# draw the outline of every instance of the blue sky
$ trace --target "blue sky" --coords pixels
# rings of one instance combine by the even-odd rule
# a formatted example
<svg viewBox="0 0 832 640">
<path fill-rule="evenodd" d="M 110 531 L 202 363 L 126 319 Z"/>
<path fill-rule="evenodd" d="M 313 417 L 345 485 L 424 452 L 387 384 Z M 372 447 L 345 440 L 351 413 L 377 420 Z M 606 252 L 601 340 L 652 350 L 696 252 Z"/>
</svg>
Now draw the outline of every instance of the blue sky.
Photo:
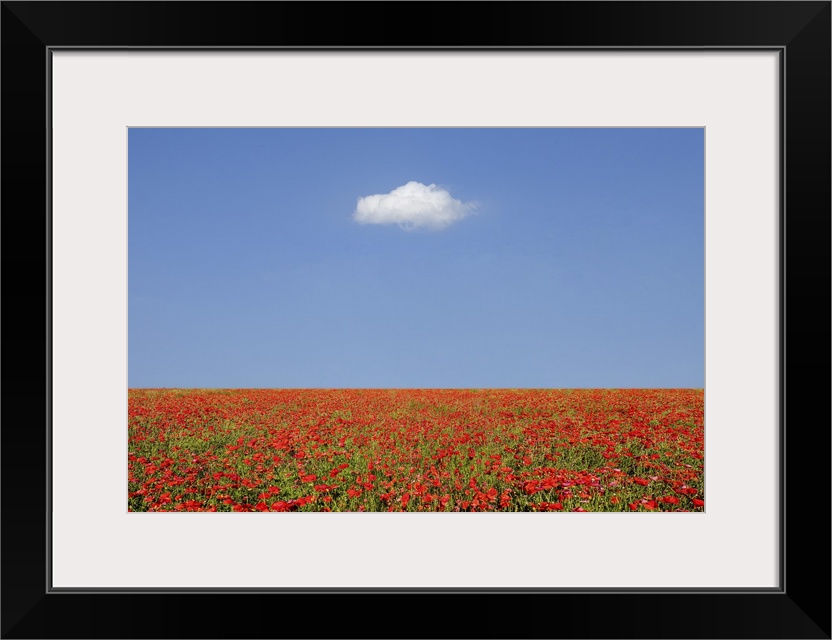
<svg viewBox="0 0 832 640">
<path fill-rule="evenodd" d="M 283 129 L 129 129 L 129 387 L 510 387 L 704 387 L 704 129 Z"/>
</svg>

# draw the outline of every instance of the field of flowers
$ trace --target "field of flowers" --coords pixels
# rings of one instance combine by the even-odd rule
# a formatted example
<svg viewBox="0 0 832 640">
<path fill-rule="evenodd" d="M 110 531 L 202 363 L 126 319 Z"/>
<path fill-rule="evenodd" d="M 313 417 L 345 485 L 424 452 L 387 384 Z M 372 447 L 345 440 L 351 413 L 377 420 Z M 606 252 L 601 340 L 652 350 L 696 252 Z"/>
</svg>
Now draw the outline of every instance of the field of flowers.
<svg viewBox="0 0 832 640">
<path fill-rule="evenodd" d="M 192 389 L 134 389 L 129 391 L 128 446 L 128 511 L 608 511 L 631 512 L 703 511 L 704 507 L 704 392 L 700 389 L 479 389 Z"/>
</svg>

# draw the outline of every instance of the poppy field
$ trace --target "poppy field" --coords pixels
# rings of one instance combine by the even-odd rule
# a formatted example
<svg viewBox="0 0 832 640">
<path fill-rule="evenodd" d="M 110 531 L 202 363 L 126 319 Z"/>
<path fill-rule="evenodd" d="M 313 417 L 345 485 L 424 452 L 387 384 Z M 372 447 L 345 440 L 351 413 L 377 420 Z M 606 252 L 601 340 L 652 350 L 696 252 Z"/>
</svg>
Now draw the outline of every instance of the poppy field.
<svg viewBox="0 0 832 640">
<path fill-rule="evenodd" d="M 132 512 L 188 511 L 283 512 L 301 511 L 524 512 L 667 512 L 704 511 L 704 390 L 692 389 L 130 389 L 128 395 L 128 510 Z"/>
</svg>

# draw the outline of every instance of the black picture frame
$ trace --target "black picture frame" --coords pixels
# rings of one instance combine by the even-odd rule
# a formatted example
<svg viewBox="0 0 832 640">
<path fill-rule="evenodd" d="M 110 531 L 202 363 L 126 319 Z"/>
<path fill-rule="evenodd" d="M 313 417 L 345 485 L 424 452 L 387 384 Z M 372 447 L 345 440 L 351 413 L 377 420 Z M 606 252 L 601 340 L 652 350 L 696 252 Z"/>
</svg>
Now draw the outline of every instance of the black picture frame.
<svg viewBox="0 0 832 640">
<path fill-rule="evenodd" d="M 327 637 L 830 638 L 830 616 L 830 258 L 830 2 L 450 2 L 434 3 L 172 2 L 2 2 L 2 309 L 2 430 L 0 434 L 2 540 L 0 570 L 2 638 L 143 638 Z M 523 49 L 528 48 L 750 50 L 777 50 L 781 61 L 781 256 L 780 362 L 782 541 L 779 588 L 771 590 L 578 591 L 378 591 L 236 592 L 213 589 L 205 592 L 59 592 L 50 587 L 48 558 L 50 457 L 50 177 L 49 120 L 50 52 L 65 47 L 80 48 L 406 48 Z M 695 562 L 698 550 L 685 550 L 684 561 Z M 400 622 L 396 629 L 385 625 L 388 616 Z M 379 31 L 378 23 L 396 27 Z"/>
</svg>

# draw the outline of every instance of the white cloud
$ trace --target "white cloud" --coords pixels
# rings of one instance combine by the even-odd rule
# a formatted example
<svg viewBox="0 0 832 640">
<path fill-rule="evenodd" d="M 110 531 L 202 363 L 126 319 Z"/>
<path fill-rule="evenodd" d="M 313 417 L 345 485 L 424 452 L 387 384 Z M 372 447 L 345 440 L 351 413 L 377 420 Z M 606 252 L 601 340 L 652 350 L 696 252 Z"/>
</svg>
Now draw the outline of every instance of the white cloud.
<svg viewBox="0 0 832 640">
<path fill-rule="evenodd" d="M 387 194 L 376 194 L 359 198 L 352 218 L 360 224 L 397 224 L 405 230 L 420 228 L 442 229 L 472 213 L 476 207 L 475 203 L 465 203 L 453 198 L 449 192 L 433 184 L 427 185 L 415 181 L 411 181 Z"/>
</svg>

